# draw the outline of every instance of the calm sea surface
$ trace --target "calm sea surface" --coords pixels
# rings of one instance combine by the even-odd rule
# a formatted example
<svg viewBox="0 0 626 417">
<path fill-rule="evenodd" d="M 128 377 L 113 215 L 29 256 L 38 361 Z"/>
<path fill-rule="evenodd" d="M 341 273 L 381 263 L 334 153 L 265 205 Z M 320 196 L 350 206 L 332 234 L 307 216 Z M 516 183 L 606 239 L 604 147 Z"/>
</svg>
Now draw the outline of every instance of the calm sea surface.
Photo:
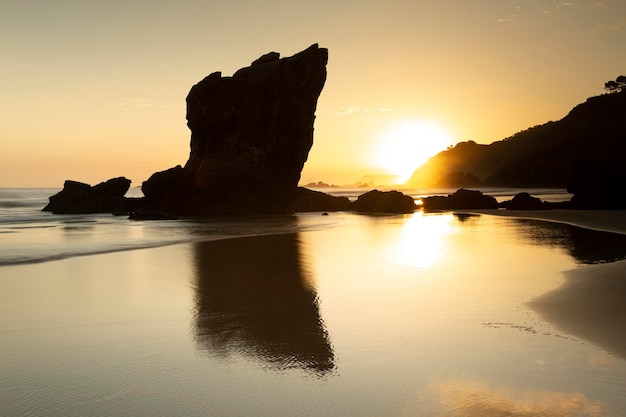
<svg viewBox="0 0 626 417">
<path fill-rule="evenodd" d="M 343 213 L 310 213 L 291 216 L 227 218 L 198 221 L 135 222 L 107 215 L 60 216 L 39 212 L 55 189 L 0 189 L 0 416 L 625 416 L 626 412 L 626 358 L 551 327 L 525 304 L 563 284 L 563 271 L 626 259 L 626 237 L 553 223 L 480 215 L 426 214 L 371 216 Z M 511 194 L 500 189 L 499 200 Z M 336 191 L 354 197 L 349 190 Z M 545 195 L 560 198 L 546 189 Z"/>
</svg>

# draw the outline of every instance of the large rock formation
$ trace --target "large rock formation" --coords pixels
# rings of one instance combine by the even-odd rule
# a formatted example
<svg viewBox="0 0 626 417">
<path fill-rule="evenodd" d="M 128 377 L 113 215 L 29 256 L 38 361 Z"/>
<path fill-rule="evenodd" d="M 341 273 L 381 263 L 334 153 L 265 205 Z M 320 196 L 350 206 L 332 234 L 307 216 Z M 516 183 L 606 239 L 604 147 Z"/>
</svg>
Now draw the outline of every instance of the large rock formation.
<svg viewBox="0 0 626 417">
<path fill-rule="evenodd" d="M 215 72 L 193 86 L 187 97 L 187 119 L 191 134 L 191 151 L 185 167 L 176 167 L 153 175 L 142 186 L 148 209 L 184 215 L 204 215 L 282 213 L 293 211 L 294 200 L 300 174 L 313 142 L 313 128 L 317 101 L 326 80 L 327 51 L 316 44 L 291 57 L 281 59 L 276 51 L 264 55 L 245 68 L 240 69 L 231 77 L 223 77 L 220 72 Z"/>
</svg>

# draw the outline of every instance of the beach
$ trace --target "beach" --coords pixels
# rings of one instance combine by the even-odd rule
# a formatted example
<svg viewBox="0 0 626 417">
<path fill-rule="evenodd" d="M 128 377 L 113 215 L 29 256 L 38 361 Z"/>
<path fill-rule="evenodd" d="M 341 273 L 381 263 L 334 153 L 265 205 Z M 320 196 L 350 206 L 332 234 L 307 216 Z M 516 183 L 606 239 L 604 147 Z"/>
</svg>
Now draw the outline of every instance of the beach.
<svg viewBox="0 0 626 417">
<path fill-rule="evenodd" d="M 620 329 L 624 327 L 621 277 L 626 266 L 625 236 L 578 228 L 585 213 L 518 213 L 520 218 L 480 213 L 451 213 L 396 215 L 362 215 L 338 212 L 204 222 L 126 223 L 121 219 L 79 218 L 49 217 L 61 222 L 38 230 L 36 236 L 49 236 L 49 245 L 61 251 L 69 243 L 72 250 L 59 259 L 49 257 L 32 262 L 0 266 L 1 405 L 6 416 L 73 416 L 96 415 L 196 416 L 443 415 L 577 415 L 620 416 L 625 408 L 626 363 Z M 73 252 L 77 234 L 88 240 L 97 253 Z M 0 235 L 18 242 L 26 240 L 30 229 Z M 616 228 L 619 212 L 606 224 L 596 218 L 596 229 Z M 135 248 L 119 247 L 116 235 Z M 548 214 L 550 223 L 528 218 Z"/>
</svg>

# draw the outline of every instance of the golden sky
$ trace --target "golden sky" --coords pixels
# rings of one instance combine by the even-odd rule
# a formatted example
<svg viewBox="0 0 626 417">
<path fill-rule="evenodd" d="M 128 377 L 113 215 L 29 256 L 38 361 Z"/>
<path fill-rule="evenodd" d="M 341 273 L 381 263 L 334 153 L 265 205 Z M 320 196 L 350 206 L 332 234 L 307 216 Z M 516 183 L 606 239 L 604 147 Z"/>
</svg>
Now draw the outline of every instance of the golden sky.
<svg viewBox="0 0 626 417">
<path fill-rule="evenodd" d="M 399 157 L 415 153 L 416 166 L 427 156 L 422 144 L 401 149 L 382 162 L 380 156 L 392 148 L 398 150 L 398 125 L 429 126 L 416 133 L 405 127 L 405 143 L 441 141 L 443 147 L 466 139 L 488 144 L 531 126 L 562 118 L 573 106 L 603 92 L 604 83 L 626 72 L 626 3 L 622 0 L 589 1 L 509 0 L 316 1 L 248 0 L 214 1 L 148 0 L 0 0 L 0 186 L 61 186 L 66 178 L 94 184 L 116 176 L 126 176 L 139 186 L 151 173 L 187 162 L 190 136 L 185 119 L 185 98 L 192 85 L 216 70 L 228 76 L 270 50 L 287 57 L 315 43 L 329 49 L 328 78 L 318 103 L 314 144 L 301 178 L 346 185 L 358 181 L 363 175 L 384 173 L 400 163 Z M 446 131 L 445 139 L 431 139 L 427 131 Z"/>
</svg>

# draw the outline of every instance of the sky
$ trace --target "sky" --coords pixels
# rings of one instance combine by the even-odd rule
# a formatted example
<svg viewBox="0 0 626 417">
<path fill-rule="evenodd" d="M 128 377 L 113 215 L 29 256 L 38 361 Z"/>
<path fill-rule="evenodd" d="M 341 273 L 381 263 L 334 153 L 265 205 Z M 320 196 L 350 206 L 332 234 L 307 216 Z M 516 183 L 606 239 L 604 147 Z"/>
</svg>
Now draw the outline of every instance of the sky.
<svg viewBox="0 0 626 417">
<path fill-rule="evenodd" d="M 311 2 L 272 0 L 187 1 L 181 0 L 0 0 L 0 187 L 61 187 L 66 178 L 93 184 L 124 175 L 137 187 L 153 173 L 184 163 L 188 160 L 190 135 L 185 118 L 185 98 L 191 87 L 211 72 L 220 71 L 226 77 L 271 50 L 287 57 L 315 43 L 329 49 L 328 75 L 316 112 L 314 144 L 301 179 L 344 185 L 356 183 L 365 175 L 395 174 L 404 175 L 434 153 L 462 140 L 490 143 L 527 128 L 564 117 L 575 105 L 603 92 L 604 83 L 626 72 L 626 2 L 622 0 L 587 1 L 509 0 L 316 1 Z"/>
</svg>

